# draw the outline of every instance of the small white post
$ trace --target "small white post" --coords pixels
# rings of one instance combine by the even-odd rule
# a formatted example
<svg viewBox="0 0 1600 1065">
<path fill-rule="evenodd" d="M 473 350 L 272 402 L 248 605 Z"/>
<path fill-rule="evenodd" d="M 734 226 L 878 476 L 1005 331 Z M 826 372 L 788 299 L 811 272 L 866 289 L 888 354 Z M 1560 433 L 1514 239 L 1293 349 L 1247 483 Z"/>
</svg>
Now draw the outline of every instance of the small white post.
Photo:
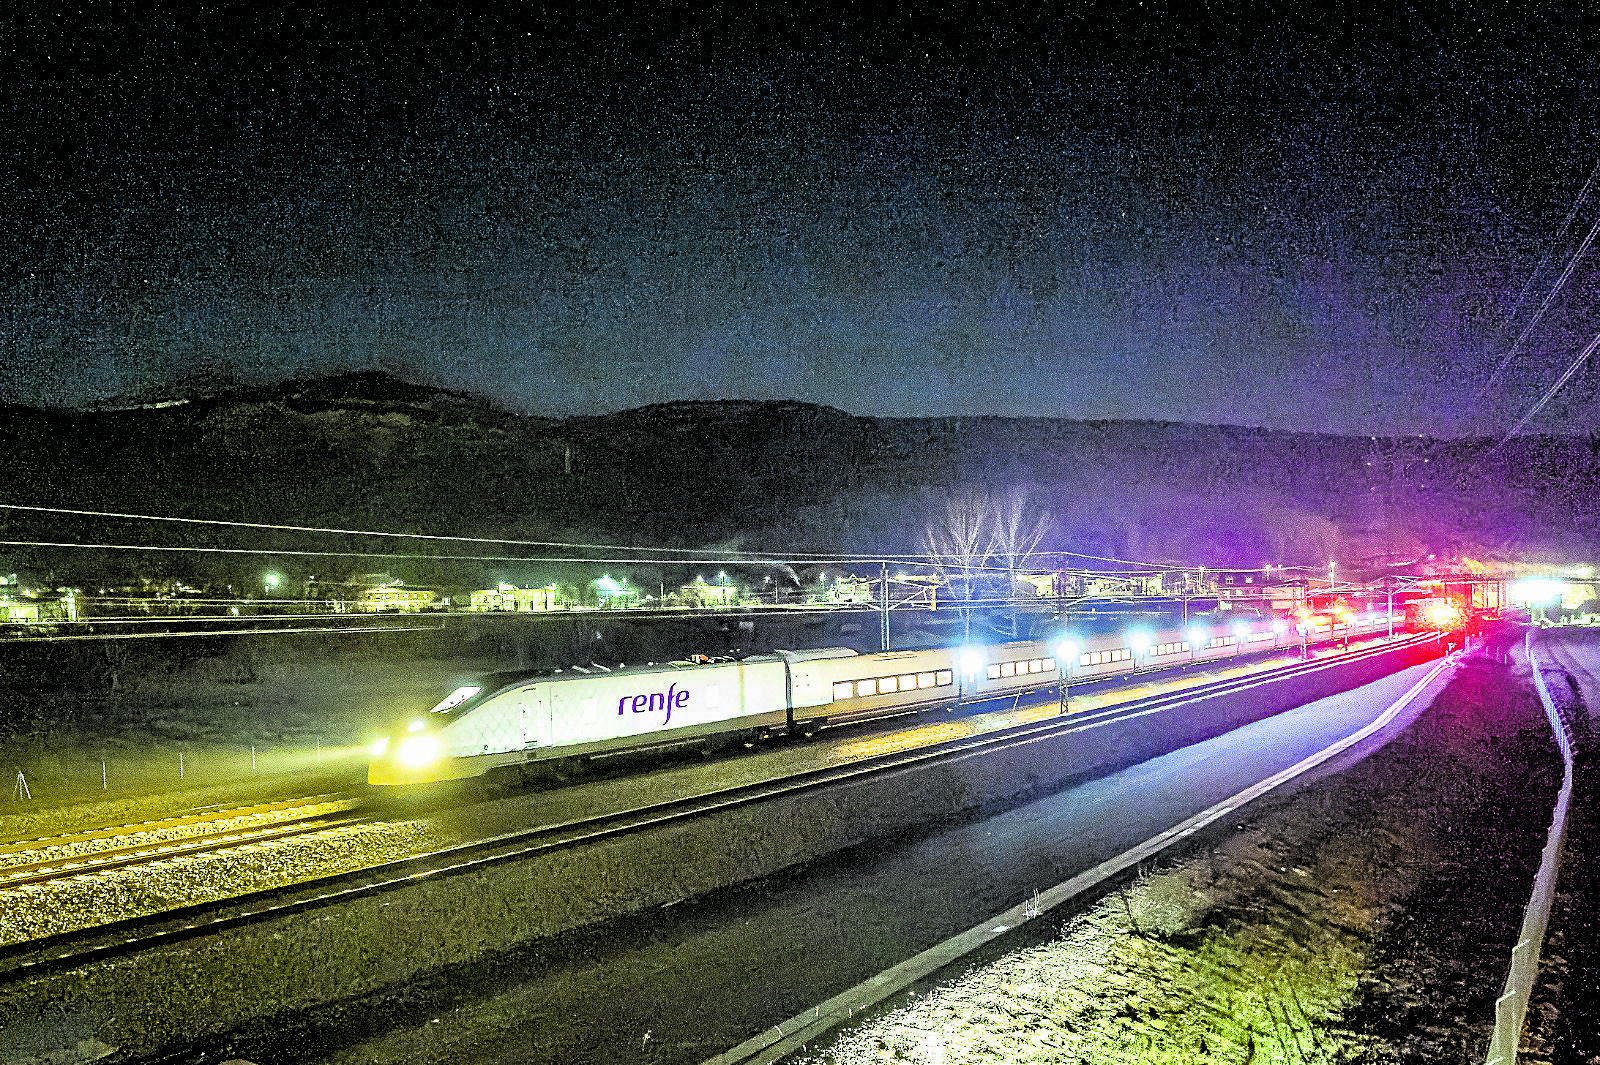
<svg viewBox="0 0 1600 1065">
<path fill-rule="evenodd" d="M 185 779 L 184 751 L 180 746 L 178 763 L 180 779 Z"/>
<path fill-rule="evenodd" d="M 256 750 L 255 745 L 252 744 L 250 748 L 250 767 L 252 774 L 256 772 Z"/>
<path fill-rule="evenodd" d="M 101 762 L 102 772 L 102 790 L 107 790 L 108 785 L 107 780 L 107 766 L 106 759 L 102 758 Z"/>
</svg>

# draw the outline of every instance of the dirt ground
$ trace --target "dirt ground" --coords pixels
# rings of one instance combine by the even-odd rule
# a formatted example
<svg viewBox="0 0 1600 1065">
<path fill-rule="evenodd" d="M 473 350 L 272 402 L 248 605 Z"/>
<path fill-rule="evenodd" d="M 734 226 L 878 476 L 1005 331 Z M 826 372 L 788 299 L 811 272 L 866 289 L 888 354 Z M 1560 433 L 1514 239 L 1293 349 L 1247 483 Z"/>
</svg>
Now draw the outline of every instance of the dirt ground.
<svg viewBox="0 0 1600 1065">
<path fill-rule="evenodd" d="M 1502 665 L 1470 659 L 1435 703 L 1405 734 L 1359 766 L 1302 791 L 1215 847 L 1140 879 L 1067 924 L 1057 938 L 1015 951 L 931 988 L 801 1057 L 814 1065 L 896 1061 L 946 1064 L 1007 1062 L 1316 1063 L 1481 1063 L 1560 777 L 1560 761 L 1529 686 Z M 1593 950 L 1585 925 L 1568 921 L 1575 934 L 1550 951 L 1560 956 Z M 1596 897 L 1575 882 L 1565 904 Z M 1563 1003 L 1545 1000 L 1534 1011 L 1559 1016 Z M 1547 1060 L 1594 1061 L 1572 1054 Z"/>
</svg>

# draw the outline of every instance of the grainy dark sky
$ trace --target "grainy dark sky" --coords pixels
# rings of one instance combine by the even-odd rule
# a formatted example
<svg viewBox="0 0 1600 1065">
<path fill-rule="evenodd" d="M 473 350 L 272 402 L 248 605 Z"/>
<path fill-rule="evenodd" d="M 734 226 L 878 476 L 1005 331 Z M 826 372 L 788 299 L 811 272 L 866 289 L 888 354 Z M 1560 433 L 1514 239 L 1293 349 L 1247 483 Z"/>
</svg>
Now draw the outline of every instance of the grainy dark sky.
<svg viewBox="0 0 1600 1065">
<path fill-rule="evenodd" d="M 1600 189 L 1560 228 L 1600 155 L 1600 25 L 1578 5 L 1459 3 L 1227 6 L 1191 1 L 1047 6 L 766 4 L 705 15 L 701 4 L 467 7 L 426 1 L 386 4 L 16 4 L 0 37 L 7 211 L 0 212 L 0 399 L 54 405 L 375 366 L 548 414 L 604 411 L 676 398 L 796 398 L 872 415 L 997 414 L 1156 418 L 1360 431 L 1491 431 L 1511 423 L 1600 328 L 1587 255 L 1499 378 L 1483 387 L 1600 213 Z M 1549 408 L 1540 428 L 1595 428 L 1600 369 L 1584 369 Z"/>
</svg>

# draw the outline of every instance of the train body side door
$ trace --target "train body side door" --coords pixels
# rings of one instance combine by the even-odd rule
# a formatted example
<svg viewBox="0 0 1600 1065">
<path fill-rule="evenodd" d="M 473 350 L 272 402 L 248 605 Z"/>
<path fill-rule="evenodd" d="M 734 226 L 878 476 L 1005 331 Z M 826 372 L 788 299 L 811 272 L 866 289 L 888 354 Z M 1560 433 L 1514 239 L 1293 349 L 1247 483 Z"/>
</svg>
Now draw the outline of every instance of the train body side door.
<svg viewBox="0 0 1600 1065">
<path fill-rule="evenodd" d="M 549 689 L 547 685 L 539 684 L 524 689 L 518 693 L 522 741 L 525 749 L 550 745 L 550 706 Z"/>
</svg>

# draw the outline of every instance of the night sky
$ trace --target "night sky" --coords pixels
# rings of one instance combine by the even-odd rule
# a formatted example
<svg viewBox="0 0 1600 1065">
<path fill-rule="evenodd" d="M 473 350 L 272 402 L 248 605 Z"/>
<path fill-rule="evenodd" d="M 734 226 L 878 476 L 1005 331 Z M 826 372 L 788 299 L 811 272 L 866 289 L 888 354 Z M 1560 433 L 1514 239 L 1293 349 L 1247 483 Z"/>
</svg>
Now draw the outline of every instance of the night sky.
<svg viewBox="0 0 1600 1065">
<path fill-rule="evenodd" d="M 1562 225 L 1600 156 L 1600 25 L 1580 6 L 1449 3 L 1231 7 L 1184 1 L 1060 7 L 761 5 L 707 16 L 699 5 L 561 6 L 173 4 L 14 5 L 0 31 L 8 163 L 0 225 L 0 400 L 61 406 L 368 367 L 493 396 L 514 410 L 563 416 L 679 399 L 788 397 L 881 415 L 991 414 L 1169 419 L 1368 432 L 1495 432 L 1515 421 L 1599 329 L 1592 255 L 1584 257 L 1502 376 L 1489 378 L 1600 214 L 1600 188 Z M 1534 428 L 1600 429 L 1600 367 L 1576 375 Z"/>
</svg>

